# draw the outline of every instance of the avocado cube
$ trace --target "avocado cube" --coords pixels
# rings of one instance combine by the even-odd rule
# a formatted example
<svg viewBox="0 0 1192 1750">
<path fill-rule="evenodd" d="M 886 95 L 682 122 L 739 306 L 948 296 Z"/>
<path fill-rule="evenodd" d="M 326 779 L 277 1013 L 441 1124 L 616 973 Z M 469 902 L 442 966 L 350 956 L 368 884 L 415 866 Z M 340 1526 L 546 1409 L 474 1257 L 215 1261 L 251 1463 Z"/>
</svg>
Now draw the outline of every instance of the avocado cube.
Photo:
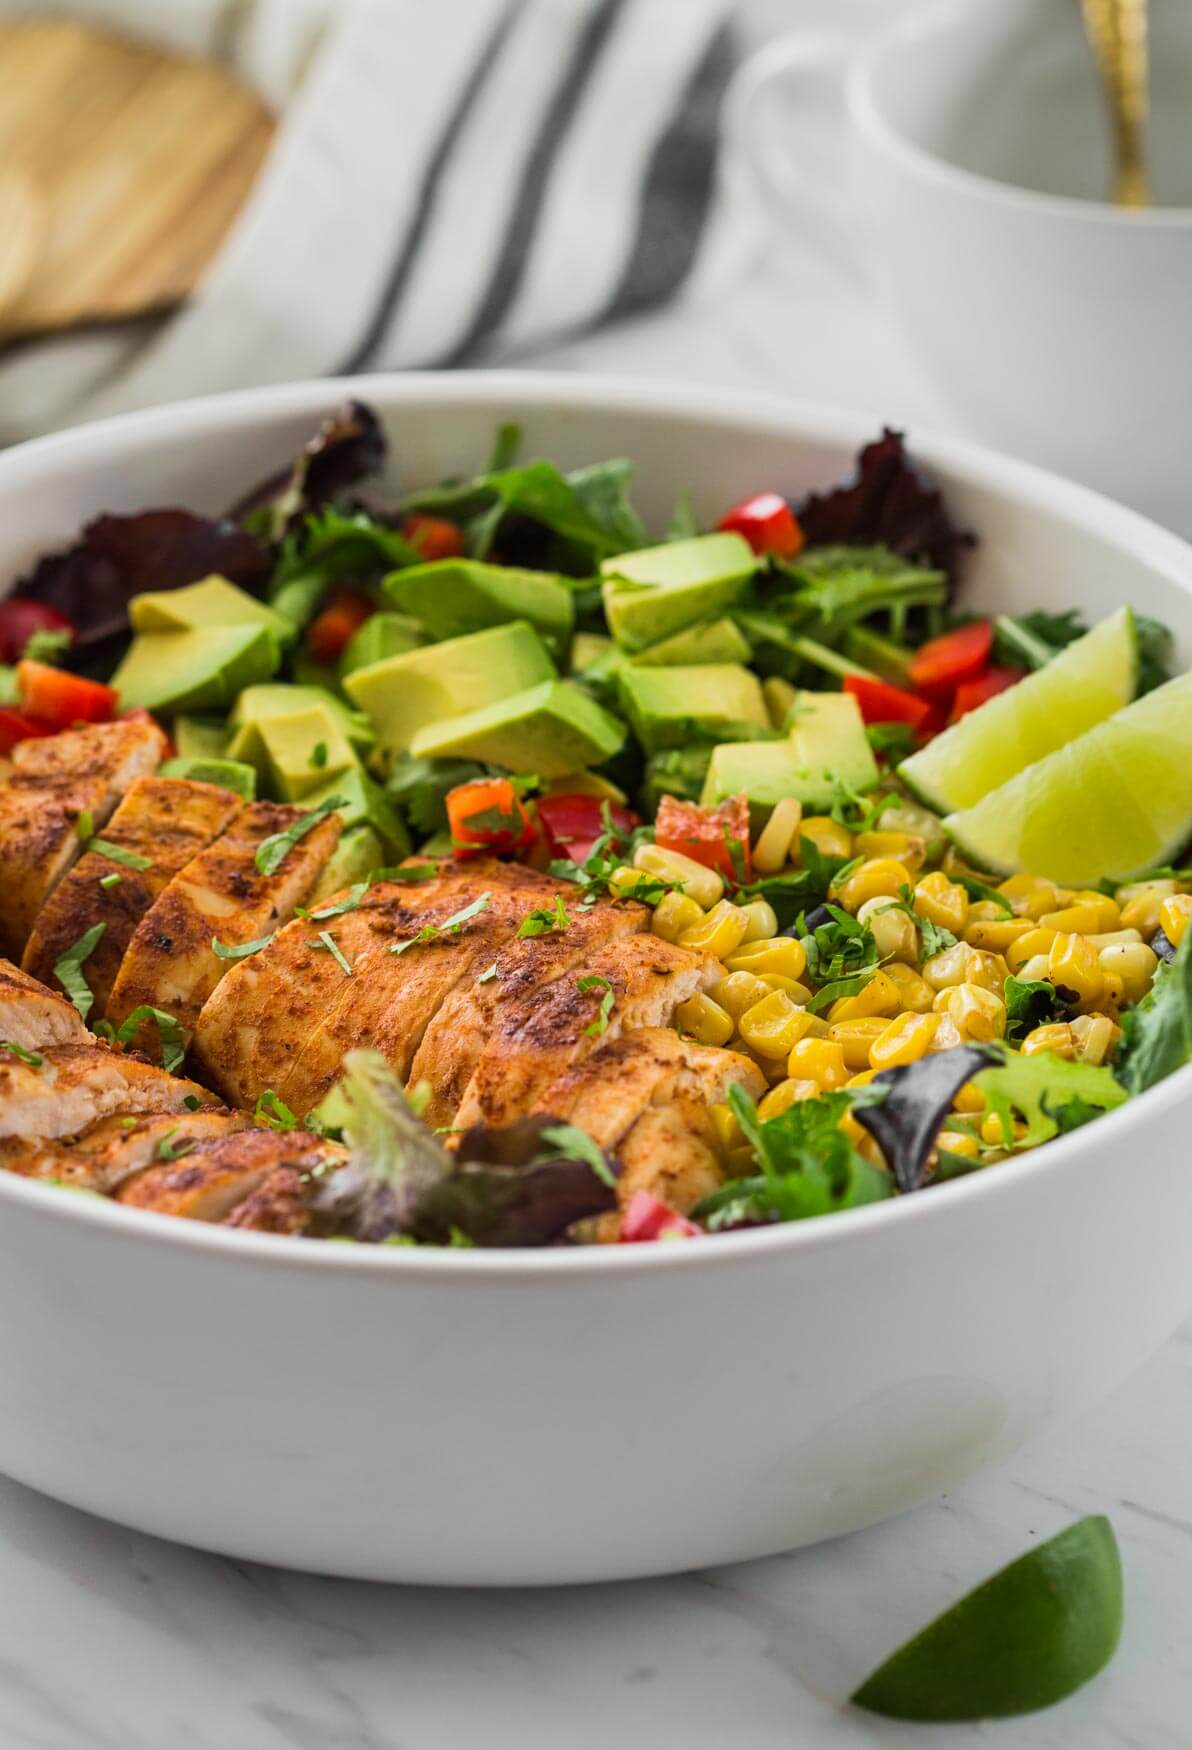
<svg viewBox="0 0 1192 1750">
<path fill-rule="evenodd" d="M 415 757 L 460 757 L 491 763 L 515 772 L 534 772 L 548 778 L 604 762 L 619 750 L 626 735 L 622 724 L 571 681 L 551 680 L 482 708 L 426 727 L 415 736 L 410 749 Z"/>
<path fill-rule="evenodd" d="M 300 712 L 264 718 L 254 726 L 256 735 L 253 764 L 265 774 L 269 795 L 281 801 L 296 802 L 314 790 L 323 789 L 328 779 L 357 765 L 357 757 L 336 716 L 324 705 L 316 705 Z"/>
<path fill-rule="evenodd" d="M 341 680 L 355 670 L 420 647 L 427 641 L 419 623 L 406 615 L 382 611 L 373 614 L 360 626 L 345 647 L 338 666 L 338 675 Z"/>
<path fill-rule="evenodd" d="M 384 580 L 382 590 L 395 607 L 419 621 L 438 640 L 452 639 L 513 621 L 528 621 L 560 659 L 566 653 L 574 622 L 573 592 L 553 573 L 519 569 L 463 559 L 447 559 L 391 572 Z"/>
<path fill-rule="evenodd" d="M 320 788 L 307 794 L 302 801 L 309 808 L 334 797 L 339 799 L 338 811 L 345 831 L 365 825 L 370 826 L 381 841 L 385 856 L 389 861 L 396 861 L 409 854 L 411 847 L 409 837 L 404 825 L 384 790 L 358 765 L 334 777 Z"/>
<path fill-rule="evenodd" d="M 763 821 L 778 802 L 789 797 L 798 797 L 808 805 L 831 800 L 831 790 L 822 798 L 814 785 L 809 786 L 798 764 L 790 741 L 784 738 L 779 740 L 719 744 L 713 749 L 701 797 L 702 806 L 713 806 L 742 793 L 748 798 L 755 824 Z"/>
<path fill-rule="evenodd" d="M 129 605 L 129 618 L 134 632 L 190 630 L 206 627 L 242 625 L 265 625 L 272 631 L 281 647 L 286 648 L 296 640 L 297 628 L 291 620 L 221 576 L 212 575 L 205 579 L 173 590 L 140 594 L 132 598 Z"/>
<path fill-rule="evenodd" d="M 345 678 L 345 689 L 352 701 L 366 712 L 375 725 L 381 749 L 390 755 L 406 751 L 419 731 L 438 722 L 487 706 L 556 676 L 555 666 L 537 631 L 524 619 L 394 656 L 353 672 Z"/>
<path fill-rule="evenodd" d="M 726 616 L 691 626 L 638 652 L 630 660 L 641 666 L 687 666 L 719 663 L 747 663 L 752 652 L 749 643 L 734 621 Z"/>
<path fill-rule="evenodd" d="M 789 682 L 780 676 L 771 676 L 763 680 L 762 685 L 763 693 L 772 728 L 781 731 L 786 730 L 790 714 L 796 703 L 798 690 Z"/>
<path fill-rule="evenodd" d="M 641 745 L 649 753 L 686 744 L 695 736 L 713 730 L 725 723 L 745 723 L 764 730 L 769 724 L 760 683 L 753 673 L 740 664 L 711 664 L 707 665 L 662 668 L 627 666 L 617 672 L 622 706 Z"/>
<path fill-rule="evenodd" d="M 369 752 L 375 744 L 376 736 L 368 717 L 325 688 L 278 682 L 248 687 L 240 693 L 228 717 L 228 723 L 235 732 L 272 716 L 287 715 L 315 706 L 325 706 L 338 721 L 349 741 L 362 754 Z"/>
<path fill-rule="evenodd" d="M 381 839 L 371 825 L 361 824 L 343 833 L 315 888 L 308 905 L 313 908 L 332 895 L 367 878 L 386 863 Z"/>
<path fill-rule="evenodd" d="M 244 688 L 268 679 L 279 667 L 280 653 L 276 638 L 266 625 L 245 624 L 137 634 L 112 678 L 123 711 L 140 707 L 163 712 L 216 710 L 228 707 Z"/>
<path fill-rule="evenodd" d="M 162 764 L 158 775 L 165 778 L 175 778 L 215 785 L 238 794 L 247 802 L 255 801 L 257 773 L 252 766 L 234 760 L 196 756 L 181 756 Z"/>
<path fill-rule="evenodd" d="M 610 629 L 622 648 L 637 652 L 720 612 L 740 599 L 759 564 L 745 537 L 732 531 L 698 536 L 624 554 L 605 560 L 601 567 L 604 607 Z"/>
<path fill-rule="evenodd" d="M 604 661 L 616 648 L 614 642 L 610 637 L 598 633 L 578 632 L 572 641 L 570 667 L 573 674 L 582 673 L 595 665 Z"/>
<path fill-rule="evenodd" d="M 796 695 L 789 734 L 779 741 L 724 743 L 713 749 L 701 801 L 710 806 L 744 792 L 756 819 L 763 819 L 779 800 L 789 796 L 799 799 L 806 808 L 823 809 L 831 806 L 842 782 L 861 792 L 876 784 L 878 772 L 855 698 L 848 694 L 801 692 Z"/>
<path fill-rule="evenodd" d="M 227 722 L 223 716 L 206 716 L 191 714 L 179 714 L 174 721 L 172 736 L 179 757 L 217 759 L 223 756 L 229 737 Z"/>
</svg>

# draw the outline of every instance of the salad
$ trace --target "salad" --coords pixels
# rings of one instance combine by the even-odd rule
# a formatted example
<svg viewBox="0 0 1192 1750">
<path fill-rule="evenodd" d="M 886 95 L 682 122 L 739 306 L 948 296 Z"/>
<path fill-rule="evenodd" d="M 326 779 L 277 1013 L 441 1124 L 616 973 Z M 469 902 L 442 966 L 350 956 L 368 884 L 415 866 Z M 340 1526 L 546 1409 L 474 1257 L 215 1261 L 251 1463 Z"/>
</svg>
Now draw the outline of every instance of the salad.
<svg viewBox="0 0 1192 1750">
<path fill-rule="evenodd" d="M 505 425 L 475 476 L 379 495 L 387 442 L 371 410 L 353 402 L 332 416 L 293 462 L 215 519 L 176 507 L 95 519 L 68 549 L 44 557 L 0 604 L 0 876 L 6 1041 L 0 1041 L 0 1162 L 12 1170 L 150 1208 L 245 1227 L 389 1244 L 482 1245 L 655 1241 L 800 1220 L 923 1190 L 1004 1163 L 1121 1105 L 1192 1057 L 1192 675 L 1175 672 L 1171 633 L 1125 606 L 1090 626 L 1078 610 L 991 615 L 966 598 L 963 567 L 974 543 L 889 429 L 860 453 L 853 479 L 818 493 L 773 480 L 704 521 L 679 489 L 669 528 L 647 532 L 632 505 L 632 463 L 618 459 L 571 471 L 521 454 L 521 433 Z"/>
</svg>

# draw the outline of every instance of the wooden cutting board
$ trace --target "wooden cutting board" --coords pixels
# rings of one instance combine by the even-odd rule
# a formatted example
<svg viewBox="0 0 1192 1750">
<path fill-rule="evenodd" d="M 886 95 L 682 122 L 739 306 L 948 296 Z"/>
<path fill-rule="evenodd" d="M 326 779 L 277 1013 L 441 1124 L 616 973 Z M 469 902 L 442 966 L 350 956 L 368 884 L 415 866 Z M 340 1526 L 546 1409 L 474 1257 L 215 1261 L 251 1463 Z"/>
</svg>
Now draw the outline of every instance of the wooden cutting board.
<svg viewBox="0 0 1192 1750">
<path fill-rule="evenodd" d="M 115 320 L 176 305 L 193 290 L 248 194 L 274 135 L 274 119 L 262 100 L 223 67 L 65 20 L 0 22 L 0 339 L 9 340 L 87 322 Z M 18 215 L 13 229 L 3 222 L 4 213 Z"/>
</svg>

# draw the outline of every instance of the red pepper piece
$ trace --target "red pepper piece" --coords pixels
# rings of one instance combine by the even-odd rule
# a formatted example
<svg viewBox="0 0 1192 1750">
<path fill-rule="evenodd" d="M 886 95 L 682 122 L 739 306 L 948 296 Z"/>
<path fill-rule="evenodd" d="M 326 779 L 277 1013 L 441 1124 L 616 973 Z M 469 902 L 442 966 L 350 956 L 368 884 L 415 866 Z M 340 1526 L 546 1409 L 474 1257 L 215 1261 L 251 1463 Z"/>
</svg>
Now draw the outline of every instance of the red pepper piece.
<svg viewBox="0 0 1192 1750">
<path fill-rule="evenodd" d="M 417 550 L 425 562 L 463 556 L 466 550 L 463 534 L 457 526 L 448 520 L 427 515 L 411 514 L 403 522 L 402 533 L 407 542 Z"/>
<path fill-rule="evenodd" d="M 718 872 L 731 883 L 744 883 L 752 879 L 749 804 L 744 793 L 708 809 L 668 795 L 661 799 L 655 821 L 655 842 L 659 848 L 680 853 Z"/>
<path fill-rule="evenodd" d="M 620 1239 L 622 1243 L 654 1241 L 667 1237 L 692 1237 L 700 1235 L 703 1230 L 662 1200 L 645 1190 L 639 1190 L 633 1194 L 622 1217 Z"/>
<path fill-rule="evenodd" d="M 759 556 L 773 555 L 786 560 L 793 557 L 803 548 L 805 537 L 787 501 L 775 492 L 763 492 L 737 504 L 722 517 L 718 525 L 720 530 L 740 533 Z"/>
<path fill-rule="evenodd" d="M 568 859 L 583 864 L 605 832 L 605 807 L 618 834 L 627 837 L 639 823 L 639 817 L 625 807 L 605 804 L 600 798 L 580 793 L 567 793 L 540 797 L 536 803 L 538 819 L 545 835 L 551 857 Z"/>
<path fill-rule="evenodd" d="M 908 724 L 917 730 L 921 729 L 929 719 L 931 708 L 929 702 L 884 681 L 850 673 L 843 678 L 843 690 L 856 698 L 865 724 L 898 722 Z"/>
<path fill-rule="evenodd" d="M 949 721 L 954 722 L 967 713 L 1003 691 L 1008 689 L 1024 678 L 1027 671 L 1023 668 L 1010 666 L 991 666 L 975 678 L 960 684 L 956 691 Z"/>
<path fill-rule="evenodd" d="M 73 638 L 75 629 L 70 620 L 55 608 L 35 600 L 23 598 L 8 598 L 0 602 L 0 662 L 11 664 L 19 661 L 31 637 L 38 631 L 69 632 Z"/>
<path fill-rule="evenodd" d="M 951 694 L 961 683 L 979 675 L 988 662 L 993 640 L 993 626 L 991 620 L 976 620 L 925 643 L 913 655 L 910 665 L 910 678 L 918 690 L 929 695 Z"/>
<path fill-rule="evenodd" d="M 53 727 L 12 708 L 0 708 L 0 754 L 7 755 L 18 742 L 28 739 L 47 736 L 55 732 Z"/>
<path fill-rule="evenodd" d="M 17 683 L 21 709 L 29 715 L 40 719 L 56 731 L 78 722 L 106 722 L 113 718 L 118 700 L 113 688 L 40 662 L 24 660 L 17 665 Z"/>
<path fill-rule="evenodd" d="M 454 788 L 447 795 L 446 804 L 452 840 L 459 857 L 512 854 L 531 845 L 536 835 L 532 821 L 511 780 L 502 778 L 474 780 Z"/>
<path fill-rule="evenodd" d="M 307 628 L 306 641 L 311 654 L 317 662 L 329 666 L 337 662 L 353 635 L 375 612 L 374 603 L 367 597 L 353 591 L 338 591 Z"/>
</svg>

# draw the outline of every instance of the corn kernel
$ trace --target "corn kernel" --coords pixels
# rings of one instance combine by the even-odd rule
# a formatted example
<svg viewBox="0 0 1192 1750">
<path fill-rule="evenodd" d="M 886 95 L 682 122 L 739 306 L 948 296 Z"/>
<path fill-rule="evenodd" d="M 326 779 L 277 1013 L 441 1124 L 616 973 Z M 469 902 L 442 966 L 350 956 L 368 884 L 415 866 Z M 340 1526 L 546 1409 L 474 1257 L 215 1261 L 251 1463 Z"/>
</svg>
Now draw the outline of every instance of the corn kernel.
<svg viewBox="0 0 1192 1750">
<path fill-rule="evenodd" d="M 711 909 L 700 922 L 680 934 L 678 945 L 707 952 L 721 959 L 733 953 L 743 942 L 748 923 L 741 908 L 723 899 Z"/>
<path fill-rule="evenodd" d="M 939 1025 L 939 1016 L 934 1013 L 917 1013 L 905 1011 L 888 1023 L 871 1045 L 869 1061 L 873 1070 L 884 1070 L 915 1062 L 927 1053 Z"/>
<path fill-rule="evenodd" d="M 797 691 L 790 682 L 780 677 L 770 677 L 762 682 L 762 692 L 772 727 L 780 731 L 784 729 L 791 709 L 797 702 Z"/>
<path fill-rule="evenodd" d="M 716 1103 L 709 1108 L 709 1115 L 718 1146 L 723 1154 L 746 1143 L 735 1114 L 727 1103 Z"/>
<path fill-rule="evenodd" d="M 795 1003 L 801 1006 L 811 1002 L 813 994 L 810 988 L 798 980 L 779 973 L 766 972 L 757 975 L 768 990 L 782 991 Z"/>
<path fill-rule="evenodd" d="M 1192 917 L 1192 895 L 1180 893 L 1165 898 L 1159 908 L 1159 923 L 1173 947 L 1179 947 L 1187 930 L 1189 922 Z"/>
<path fill-rule="evenodd" d="M 811 1037 L 804 1037 L 793 1046 L 788 1059 L 788 1070 L 791 1078 L 813 1080 L 821 1091 L 833 1091 L 845 1085 L 849 1074 L 841 1046 L 833 1040 Z"/>
<path fill-rule="evenodd" d="M 1075 933 L 1085 935 L 1116 928 L 1120 922 L 1120 913 L 1116 904 L 1106 896 L 1097 896 L 1104 904 L 1094 904 L 1083 896 L 1069 906 L 1044 914 L 1040 920 L 1041 925 L 1065 934 Z"/>
<path fill-rule="evenodd" d="M 915 969 L 898 961 L 893 961 L 883 968 L 887 976 L 895 985 L 898 991 L 900 1008 L 918 1013 L 926 1013 L 932 1009 L 933 993 L 932 989 Z"/>
<path fill-rule="evenodd" d="M 1048 957 L 1047 953 L 1039 953 L 1032 956 L 1020 966 L 1015 969 L 1016 974 L 1022 981 L 1033 982 L 1046 981 L 1049 977 L 1049 968 Z"/>
<path fill-rule="evenodd" d="M 793 846 L 797 847 L 797 838 L 802 818 L 802 804 L 797 798 L 783 798 L 775 806 L 753 849 L 753 862 L 756 870 L 763 875 L 775 874 L 785 866 Z"/>
<path fill-rule="evenodd" d="M 1005 897 L 1016 917 L 1036 920 L 1049 911 L 1056 910 L 1060 902 L 1059 889 L 1047 879 L 1029 874 L 1014 874 L 1001 883 L 998 890 Z"/>
<path fill-rule="evenodd" d="M 904 832 L 910 836 L 922 838 L 927 846 L 938 845 L 942 838 L 939 816 L 907 797 L 900 797 L 883 808 L 879 823 L 882 830 Z"/>
<path fill-rule="evenodd" d="M 879 1017 L 846 1020 L 829 1024 L 828 1039 L 840 1046 L 844 1054 L 844 1060 L 850 1071 L 858 1071 L 870 1067 L 870 1052 L 873 1045 L 885 1030 L 887 1022 Z"/>
<path fill-rule="evenodd" d="M 1103 973 L 1120 977 L 1125 998 L 1128 1003 L 1137 1003 L 1148 992 L 1158 965 L 1158 957 L 1148 945 L 1140 942 L 1116 944 L 1098 949 L 1098 957 Z"/>
<path fill-rule="evenodd" d="M 957 986 L 948 988 L 938 994 L 933 1005 L 935 1011 L 951 1018 L 963 1041 L 982 1043 L 1004 1036 L 1006 1023 L 1006 1007 L 1001 998 L 982 986 L 965 982 Z"/>
<path fill-rule="evenodd" d="M 769 994 L 768 989 L 756 975 L 747 971 L 735 971 L 721 978 L 709 987 L 708 995 L 737 1021 L 752 1006 Z"/>
<path fill-rule="evenodd" d="M 1027 935 L 1036 933 L 1033 919 L 1006 919 L 1003 915 L 995 919 L 973 919 L 973 907 L 970 911 L 970 921 L 964 933 L 964 940 L 974 948 L 1005 954 L 1010 947 Z"/>
<path fill-rule="evenodd" d="M 1016 972 L 1034 957 L 1047 954 L 1058 932 L 1040 927 L 1036 925 L 1009 945 L 1005 952 L 1006 961 L 1011 971 Z"/>
<path fill-rule="evenodd" d="M 903 864 L 907 869 L 913 872 L 922 866 L 926 855 L 926 840 L 920 835 L 899 831 L 879 829 L 857 834 L 854 843 L 854 853 L 867 858 L 892 858 Z"/>
<path fill-rule="evenodd" d="M 725 962 L 731 971 L 746 970 L 759 974 L 774 973 L 798 980 L 806 970 L 806 954 L 802 944 L 797 938 L 774 935 L 768 940 L 746 940 Z"/>
<path fill-rule="evenodd" d="M 1076 1016 L 1071 1025 L 1076 1056 L 1082 1061 L 1095 1065 L 1102 1065 L 1121 1037 L 1121 1029 L 1107 1016 L 1102 1014 Z"/>
<path fill-rule="evenodd" d="M 952 947 L 929 958 L 922 967 L 922 978 L 936 992 L 965 982 L 970 958 L 975 951 L 965 943 L 959 942 Z"/>
<path fill-rule="evenodd" d="M 781 1060 L 788 1058 L 792 1048 L 806 1033 L 806 1010 L 797 1006 L 782 991 L 771 991 L 755 1003 L 740 1016 L 738 1026 L 740 1037 L 749 1050 L 763 1058 Z M 734 977 L 748 977 L 748 974 L 735 974 Z"/>
<path fill-rule="evenodd" d="M 951 1016 L 945 1013 L 940 1013 L 938 1026 L 929 1046 L 929 1053 L 934 1054 L 954 1048 L 964 1042 L 963 1036 Z"/>
<path fill-rule="evenodd" d="M 642 873 L 628 865 L 621 865 L 613 871 L 609 878 L 609 886 L 617 895 L 624 896 L 629 893 L 642 882 Z"/>
<path fill-rule="evenodd" d="M 662 849 L 652 844 L 642 844 L 635 853 L 633 860 L 634 867 L 681 887 L 685 894 L 706 910 L 712 907 L 723 897 L 724 884 L 720 876 L 712 870 L 681 853 Z"/>
<path fill-rule="evenodd" d="M 1119 974 L 1107 971 L 1104 975 L 1104 988 L 1098 1003 L 1098 1009 L 1114 1018 L 1126 1002 L 1125 989 Z"/>
<path fill-rule="evenodd" d="M 1128 928 L 1115 931 L 1109 931 L 1088 936 L 1089 942 L 1099 950 L 1103 948 L 1129 943 L 1135 943 L 1143 941 L 1141 934 L 1137 929 Z"/>
<path fill-rule="evenodd" d="M 968 1081 L 958 1090 L 953 1100 L 953 1110 L 962 1114 L 973 1114 L 985 1111 L 985 1097 L 972 1081 Z"/>
<path fill-rule="evenodd" d="M 853 838 L 850 831 L 829 817 L 813 816 L 802 820 L 798 836 L 810 839 L 822 855 L 849 859 L 852 855 Z M 797 861 L 798 844 L 797 837 L 791 851 L 792 859 Z"/>
<path fill-rule="evenodd" d="M 914 890 L 914 909 L 922 916 L 957 935 L 963 932 L 968 920 L 970 902 L 966 890 L 958 884 L 951 882 L 943 871 L 936 871 L 919 879 Z"/>
<path fill-rule="evenodd" d="M 756 899 L 740 907 L 748 921 L 744 943 L 773 939 L 778 934 L 778 919 L 773 907 L 763 899 Z"/>
<path fill-rule="evenodd" d="M 838 1127 L 855 1147 L 860 1148 L 869 1137 L 869 1133 L 858 1121 L 851 1111 L 845 1111 L 838 1120 Z"/>
<path fill-rule="evenodd" d="M 703 916 L 702 908 L 686 894 L 671 891 L 665 894 L 654 909 L 651 926 L 653 933 L 669 942 L 677 943 L 679 935 L 684 931 L 699 924 Z"/>
<path fill-rule="evenodd" d="M 1082 935 L 1074 933 L 1058 933 L 1048 952 L 1048 976 L 1051 982 L 1075 993 L 1082 1007 L 1093 1007 L 1104 990 L 1104 974 L 1096 951 Z"/>
<path fill-rule="evenodd" d="M 910 884 L 911 875 L 905 865 L 892 858 L 874 858 L 864 862 L 850 874 L 835 892 L 841 904 L 847 909 L 854 912 L 868 900 L 874 897 L 896 899 L 901 888 Z"/>
<path fill-rule="evenodd" d="M 877 1072 L 871 1067 L 851 1074 L 847 1087 L 853 1087 L 869 1085 L 873 1080 Z"/>
<path fill-rule="evenodd" d="M 775 1085 L 758 1104 L 758 1115 L 764 1121 L 777 1116 L 799 1101 L 818 1097 L 821 1091 L 817 1082 L 809 1079 L 784 1079 Z"/>
<path fill-rule="evenodd" d="M 980 1153 L 977 1139 L 967 1132 L 942 1130 L 938 1134 L 936 1140 L 936 1149 L 967 1158 L 974 1158 Z"/>
<path fill-rule="evenodd" d="M 1061 1022 L 1042 1024 L 1029 1032 L 1021 1044 L 1022 1055 L 1028 1056 L 1043 1052 L 1049 1052 L 1068 1059 L 1075 1055 L 1075 1040 L 1071 1024 Z"/>
<path fill-rule="evenodd" d="M 897 986 L 884 969 L 879 969 L 856 995 L 838 998 L 828 1010 L 829 1022 L 834 1023 L 872 1017 L 891 1016 L 902 1007 Z"/>
<path fill-rule="evenodd" d="M 1016 1119 L 1011 1119 L 1011 1136 L 1006 1136 L 1002 1120 L 998 1114 L 991 1112 L 983 1121 L 980 1128 L 982 1140 L 994 1146 L 1009 1147 L 1013 1141 L 1021 1139 L 1026 1133 L 1027 1125 Z"/>
<path fill-rule="evenodd" d="M 918 930 L 914 920 L 901 905 L 887 897 L 877 896 L 865 901 L 857 911 L 857 919 L 869 928 L 882 959 L 912 963 L 917 959 L 919 946 Z"/>
<path fill-rule="evenodd" d="M 675 1024 L 681 1032 L 689 1035 L 699 1043 L 720 1047 L 727 1045 L 734 1032 L 733 1017 L 704 993 L 698 993 L 676 1006 L 674 1016 Z"/>
<path fill-rule="evenodd" d="M 1138 928 L 1145 939 L 1149 940 L 1160 926 L 1161 907 L 1164 901 L 1178 892 L 1178 883 L 1172 878 L 1161 878 L 1153 881 L 1128 884 L 1118 889 L 1116 897 L 1121 907 L 1121 926 Z"/>
</svg>

